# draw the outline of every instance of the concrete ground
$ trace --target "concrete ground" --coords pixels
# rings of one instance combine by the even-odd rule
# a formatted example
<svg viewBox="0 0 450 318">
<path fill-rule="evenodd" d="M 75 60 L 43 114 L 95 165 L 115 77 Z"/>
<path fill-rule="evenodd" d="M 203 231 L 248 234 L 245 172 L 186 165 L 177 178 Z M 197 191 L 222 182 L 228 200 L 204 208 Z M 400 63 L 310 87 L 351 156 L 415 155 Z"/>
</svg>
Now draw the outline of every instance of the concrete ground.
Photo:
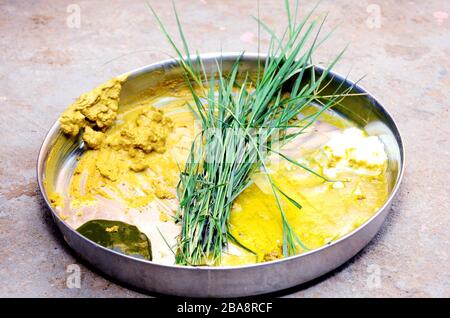
<svg viewBox="0 0 450 318">
<path fill-rule="evenodd" d="M 1 0 L 0 6 L 0 180 L 0 296 L 77 297 L 135 297 L 144 295 L 112 282 L 79 261 L 62 241 L 37 190 L 35 167 L 39 147 L 48 129 L 66 107 L 79 95 L 115 75 L 166 58 L 171 51 L 155 25 L 143 0 L 129 1 L 86 0 L 52 1 L 48 0 L 30 1 Z M 336 70 L 342 74 L 352 69 L 350 77 L 354 80 L 367 73 L 362 85 L 379 98 L 396 119 L 405 141 L 407 158 L 405 178 L 390 215 L 376 238 L 352 260 L 334 272 L 309 284 L 278 294 L 290 297 L 382 297 L 450 296 L 450 188 L 449 184 L 450 144 L 450 18 L 450 2 L 445 0 L 415 1 L 373 0 L 369 1 L 325 0 L 319 8 L 318 13 L 330 12 L 326 29 L 339 26 L 334 35 L 316 55 L 316 62 L 326 62 L 341 48 L 350 42 L 350 47 Z M 249 15 L 256 12 L 256 1 L 183 0 L 176 2 L 192 48 L 203 52 L 220 51 L 256 51 L 256 25 Z M 281 1 L 261 0 L 261 18 L 280 29 L 286 22 Z M 170 32 L 175 30 L 170 2 L 149 0 L 169 26 Z M 81 271 L 81 288 L 68 288 L 67 280 L 70 276 L 71 264 L 79 264 Z M 315 1 L 302 1 L 301 11 L 311 8 Z M 267 47 L 266 35 L 261 44 Z"/>
</svg>

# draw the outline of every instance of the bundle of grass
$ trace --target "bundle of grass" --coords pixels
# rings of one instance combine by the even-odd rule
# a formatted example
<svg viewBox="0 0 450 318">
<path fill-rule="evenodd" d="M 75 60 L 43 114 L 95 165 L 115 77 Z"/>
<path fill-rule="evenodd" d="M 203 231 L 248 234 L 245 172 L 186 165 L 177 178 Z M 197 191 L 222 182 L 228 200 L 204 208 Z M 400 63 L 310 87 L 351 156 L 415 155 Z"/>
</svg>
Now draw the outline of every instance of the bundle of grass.
<svg viewBox="0 0 450 318">
<path fill-rule="evenodd" d="M 174 10 L 183 49 L 179 48 L 156 13 L 151 9 L 164 34 L 177 54 L 177 61 L 184 71 L 185 82 L 189 88 L 195 103 L 189 107 L 201 123 L 202 129 L 193 142 L 189 156 L 180 174 L 180 181 L 177 188 L 179 203 L 178 219 L 183 225 L 175 251 L 177 264 L 190 265 L 219 264 L 224 249 L 230 240 L 237 242 L 228 229 L 228 222 L 233 202 L 251 183 L 251 174 L 257 170 L 265 172 L 281 214 L 283 230 L 283 256 L 290 256 L 307 249 L 292 229 L 285 215 L 282 203 L 282 197 L 301 210 L 301 204 L 282 191 L 273 181 L 267 170 L 267 154 L 273 153 L 321 177 L 318 173 L 277 151 L 278 145 L 287 143 L 310 127 L 324 111 L 332 107 L 351 94 L 351 88 L 344 90 L 340 88 L 332 94 L 325 94 L 324 89 L 327 85 L 327 78 L 332 68 L 341 57 L 344 51 L 339 52 L 330 64 L 317 75 L 312 60 L 312 55 L 330 34 L 319 40 L 319 35 L 325 19 L 312 19 L 312 11 L 301 21 L 297 22 L 298 0 L 292 15 L 289 1 L 285 0 L 288 24 L 280 37 L 257 17 L 258 31 L 262 28 L 269 32 L 271 39 L 266 59 L 258 61 L 258 70 L 255 76 L 239 70 L 239 57 L 229 71 L 224 75 L 221 60 L 217 61 L 217 67 L 208 75 L 200 57 L 191 55 L 175 6 Z M 312 115 L 300 117 L 301 110 L 313 103 L 320 105 L 319 110 Z"/>
</svg>

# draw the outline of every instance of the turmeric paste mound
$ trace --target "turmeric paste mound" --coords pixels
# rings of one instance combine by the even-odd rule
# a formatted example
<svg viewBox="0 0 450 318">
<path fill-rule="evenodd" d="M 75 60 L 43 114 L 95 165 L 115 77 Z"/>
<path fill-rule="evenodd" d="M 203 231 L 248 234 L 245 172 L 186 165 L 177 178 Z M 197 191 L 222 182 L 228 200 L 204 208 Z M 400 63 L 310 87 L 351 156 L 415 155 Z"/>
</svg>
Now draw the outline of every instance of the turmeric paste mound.
<svg viewBox="0 0 450 318">
<path fill-rule="evenodd" d="M 104 137 L 104 133 L 99 131 L 95 131 L 95 130 L 88 126 L 86 126 L 83 135 L 83 140 L 88 147 L 92 149 L 98 149 L 102 145 Z"/>
<path fill-rule="evenodd" d="M 91 91 L 82 95 L 70 106 L 65 110 L 60 119 L 61 128 L 63 132 L 69 135 L 74 136 L 78 135 L 82 128 L 89 127 L 103 131 L 113 124 L 117 117 L 120 92 L 123 84 L 126 79 L 126 76 L 121 76 L 110 80 Z"/>
<path fill-rule="evenodd" d="M 171 119 L 160 110 L 152 106 L 146 106 L 121 115 L 118 121 L 111 127 L 103 132 L 95 130 L 89 126 L 84 127 L 83 139 L 88 150 L 79 160 L 70 184 L 69 191 L 73 206 L 86 206 L 96 201 L 98 197 L 118 200 L 130 207 L 143 207 L 155 198 L 162 199 L 171 199 L 176 198 L 173 189 L 178 179 L 176 165 L 173 161 L 170 154 L 166 153 L 167 147 L 172 147 L 180 137 L 171 136 L 174 129 L 174 125 Z M 162 171 L 155 171 L 156 167 L 160 167 L 170 165 L 170 169 L 162 169 Z"/>
<path fill-rule="evenodd" d="M 81 135 L 87 151 L 79 160 L 69 187 L 69 193 L 73 207 L 90 205 L 100 197 L 119 200 L 128 206 L 137 207 L 146 205 L 155 198 L 164 199 L 171 199 L 175 197 L 173 189 L 177 179 L 176 173 L 156 173 L 148 168 L 156 162 L 173 163 L 166 154 L 168 137 L 174 128 L 172 120 L 165 116 L 163 112 L 152 106 L 144 106 L 126 114 L 119 114 L 120 91 L 127 76 L 114 78 L 91 91 L 80 96 L 62 115 L 60 119 L 61 128 L 64 133 L 71 136 Z M 169 140 L 170 147 L 174 145 L 174 140 Z M 173 166 L 169 171 L 176 171 Z"/>
<path fill-rule="evenodd" d="M 132 157 L 136 157 L 138 152 L 150 153 L 153 151 L 160 153 L 164 153 L 166 149 L 165 147 L 167 136 L 171 132 L 173 127 L 171 119 L 164 116 L 162 111 L 151 107 L 150 109 L 142 110 L 138 116 L 134 121 L 127 122 L 123 128 L 121 128 L 119 134 L 108 140 L 108 145 L 116 149 L 127 149 Z"/>
</svg>

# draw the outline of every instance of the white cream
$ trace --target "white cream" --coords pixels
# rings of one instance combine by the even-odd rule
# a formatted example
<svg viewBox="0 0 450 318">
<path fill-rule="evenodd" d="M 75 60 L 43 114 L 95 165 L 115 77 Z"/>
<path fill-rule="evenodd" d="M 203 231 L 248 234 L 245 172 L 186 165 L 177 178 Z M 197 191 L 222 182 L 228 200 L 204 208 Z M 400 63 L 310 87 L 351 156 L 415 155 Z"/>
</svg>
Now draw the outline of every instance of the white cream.
<svg viewBox="0 0 450 318">
<path fill-rule="evenodd" d="M 333 178 L 340 172 L 349 169 L 356 170 L 361 174 L 379 174 L 383 172 L 385 168 L 387 160 L 387 156 L 383 144 L 377 136 L 366 136 L 364 132 L 357 128 L 348 128 L 341 132 L 335 132 L 327 143 L 323 147 L 323 153 L 329 161 L 328 167 L 323 171 L 328 177 Z"/>
</svg>

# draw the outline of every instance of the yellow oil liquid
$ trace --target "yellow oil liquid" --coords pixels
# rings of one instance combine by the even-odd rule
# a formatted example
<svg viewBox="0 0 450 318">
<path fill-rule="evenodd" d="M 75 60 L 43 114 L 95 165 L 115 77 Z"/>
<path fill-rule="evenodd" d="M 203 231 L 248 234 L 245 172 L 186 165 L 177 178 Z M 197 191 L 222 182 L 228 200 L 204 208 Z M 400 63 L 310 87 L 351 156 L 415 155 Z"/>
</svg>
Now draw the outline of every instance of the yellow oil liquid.
<svg viewBox="0 0 450 318">
<path fill-rule="evenodd" d="M 296 242 L 297 254 L 320 247 L 344 236 L 364 223 L 383 205 L 388 195 L 388 186 L 385 173 L 385 165 L 381 171 L 374 172 L 369 168 L 362 170 L 355 166 L 338 172 L 333 178 L 334 182 L 326 181 L 310 172 L 283 159 L 279 159 L 268 165 L 271 178 L 278 188 L 301 205 L 300 209 L 279 193 L 279 199 L 288 222 L 301 242 Z M 257 172 L 252 177 L 253 184 L 238 197 L 233 206 L 230 221 L 231 234 L 244 246 L 255 254 L 257 262 L 269 261 L 283 257 L 283 225 L 281 212 L 265 172 Z M 330 111 L 323 114 L 309 136 L 293 142 L 285 151 L 290 157 L 300 161 L 309 168 L 322 175 L 325 170 L 334 164 L 322 155 L 322 146 L 327 138 L 327 134 L 337 133 L 345 129 L 354 127 L 353 123 L 334 112 Z M 223 258 L 226 265 L 242 264 L 237 257 Z"/>
</svg>

